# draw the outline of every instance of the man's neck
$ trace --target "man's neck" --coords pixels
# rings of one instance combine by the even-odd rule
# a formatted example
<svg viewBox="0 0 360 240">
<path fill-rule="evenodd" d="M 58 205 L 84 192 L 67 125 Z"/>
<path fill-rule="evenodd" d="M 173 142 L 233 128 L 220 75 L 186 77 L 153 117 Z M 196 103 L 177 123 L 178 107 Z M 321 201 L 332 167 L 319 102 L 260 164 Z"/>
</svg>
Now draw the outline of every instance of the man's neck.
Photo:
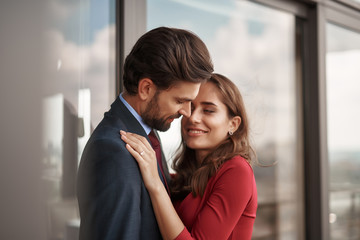
<svg viewBox="0 0 360 240">
<path fill-rule="evenodd" d="M 123 93 L 120 95 L 121 101 L 123 101 L 125 105 L 128 109 L 138 121 L 141 125 L 145 131 L 146 134 L 150 134 L 148 133 L 152 130 L 151 129 L 143 120 L 140 113 L 142 101 L 137 97 L 139 96 L 134 96 L 127 94 Z"/>
<path fill-rule="evenodd" d="M 137 95 L 131 95 L 126 92 L 123 92 L 122 96 L 129 105 L 140 115 L 141 115 L 141 101 L 139 101 L 139 99 Z"/>
</svg>

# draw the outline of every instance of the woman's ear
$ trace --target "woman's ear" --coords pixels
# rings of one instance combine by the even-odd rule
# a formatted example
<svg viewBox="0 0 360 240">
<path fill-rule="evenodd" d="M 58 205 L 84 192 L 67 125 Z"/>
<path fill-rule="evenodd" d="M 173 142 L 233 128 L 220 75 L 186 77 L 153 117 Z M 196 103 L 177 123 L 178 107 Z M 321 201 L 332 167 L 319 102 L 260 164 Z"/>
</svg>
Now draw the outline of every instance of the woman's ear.
<svg viewBox="0 0 360 240">
<path fill-rule="evenodd" d="M 229 131 L 231 132 L 235 132 L 239 127 L 241 124 L 241 118 L 240 116 L 236 116 L 231 119 L 230 120 L 230 127 Z"/>
<path fill-rule="evenodd" d="M 148 78 L 141 78 L 138 85 L 138 95 L 141 100 L 147 101 L 147 100 L 152 98 L 154 95 L 156 91 L 156 87 L 152 80 Z"/>
</svg>

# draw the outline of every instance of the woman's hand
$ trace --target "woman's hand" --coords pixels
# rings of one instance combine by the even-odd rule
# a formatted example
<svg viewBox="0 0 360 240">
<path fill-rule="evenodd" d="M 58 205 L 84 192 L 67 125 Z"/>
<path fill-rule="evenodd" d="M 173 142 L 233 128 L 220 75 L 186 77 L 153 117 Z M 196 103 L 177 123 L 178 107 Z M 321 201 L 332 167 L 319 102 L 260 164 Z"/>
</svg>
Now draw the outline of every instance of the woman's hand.
<svg viewBox="0 0 360 240">
<path fill-rule="evenodd" d="M 127 149 L 130 153 L 136 160 L 138 162 L 144 183 L 148 191 L 154 191 L 163 186 L 159 176 L 157 163 L 156 154 L 151 145 L 145 137 L 132 133 L 120 130 L 121 138 L 126 144 Z"/>
<path fill-rule="evenodd" d="M 123 131 L 120 130 L 121 138 L 126 144 L 126 148 L 137 161 L 146 187 L 149 193 L 154 211 L 163 239 L 174 239 L 182 232 L 185 227 L 175 210 L 173 206 L 170 198 L 164 186 L 159 177 L 157 160 L 156 158 L 156 154 L 151 145 L 146 138 L 139 135 Z"/>
</svg>

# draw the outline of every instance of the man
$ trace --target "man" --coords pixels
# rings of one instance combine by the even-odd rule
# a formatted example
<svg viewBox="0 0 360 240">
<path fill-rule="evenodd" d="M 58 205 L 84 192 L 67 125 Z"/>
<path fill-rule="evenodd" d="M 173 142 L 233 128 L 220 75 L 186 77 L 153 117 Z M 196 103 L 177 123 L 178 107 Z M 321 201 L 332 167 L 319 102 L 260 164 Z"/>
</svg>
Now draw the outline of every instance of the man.
<svg viewBox="0 0 360 240">
<path fill-rule="evenodd" d="M 164 132 L 170 127 L 172 120 L 183 115 L 188 116 L 191 112 L 191 102 L 197 95 L 201 82 L 209 78 L 213 69 L 209 53 L 204 43 L 194 34 L 184 30 L 171 28 L 160 27 L 146 33 L 136 43 L 125 61 L 123 78 L 125 90 L 114 102 L 91 136 L 84 150 L 79 168 L 77 190 L 81 221 L 80 230 L 80 240 L 86 240 L 97 239 L 101 240 L 116 239 L 127 239 L 131 240 L 144 239 L 162 239 L 152 207 L 150 198 L 142 180 L 141 174 L 136 162 L 129 153 L 120 137 L 119 131 L 122 130 L 139 134 L 149 139 L 147 134 L 154 133 L 153 128 Z M 159 174 L 165 186 L 169 186 L 169 174 L 164 155 L 160 153 Z"/>
</svg>

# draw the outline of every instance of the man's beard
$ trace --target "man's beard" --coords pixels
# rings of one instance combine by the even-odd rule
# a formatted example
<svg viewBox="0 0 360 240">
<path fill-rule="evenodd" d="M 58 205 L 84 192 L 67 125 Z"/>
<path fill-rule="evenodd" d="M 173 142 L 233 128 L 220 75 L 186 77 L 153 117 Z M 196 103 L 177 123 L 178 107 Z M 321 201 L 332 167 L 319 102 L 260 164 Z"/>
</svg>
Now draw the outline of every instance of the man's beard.
<svg viewBox="0 0 360 240">
<path fill-rule="evenodd" d="M 146 107 L 146 108 L 141 117 L 146 124 L 152 128 L 156 129 L 160 131 L 166 131 L 170 128 L 171 124 L 171 122 L 167 122 L 168 119 L 174 118 L 178 118 L 182 115 L 178 114 L 178 113 L 166 118 L 161 118 L 163 117 L 159 116 L 160 110 L 158 102 L 158 99 L 159 91 L 157 91 L 154 96 L 151 100 Z"/>
</svg>

